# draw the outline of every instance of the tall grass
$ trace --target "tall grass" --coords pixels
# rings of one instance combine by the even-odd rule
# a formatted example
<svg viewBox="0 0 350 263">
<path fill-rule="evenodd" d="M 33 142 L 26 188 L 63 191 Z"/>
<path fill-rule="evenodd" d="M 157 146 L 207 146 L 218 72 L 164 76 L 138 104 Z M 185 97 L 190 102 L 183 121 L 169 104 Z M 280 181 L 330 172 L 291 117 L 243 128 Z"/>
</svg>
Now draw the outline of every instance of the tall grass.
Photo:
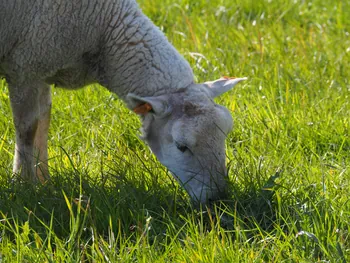
<svg viewBox="0 0 350 263">
<path fill-rule="evenodd" d="M 14 145 L 14 130 L 5 80 L 0 83 L 0 262 L 132 262 L 325 262 L 345 262 L 350 259 L 350 204 L 347 197 L 350 192 L 350 82 L 350 5 L 348 1 L 248 1 L 215 0 L 211 1 L 166 0 L 160 1 L 141 0 L 140 6 L 162 30 L 193 67 L 198 82 L 225 76 L 249 76 L 249 81 L 216 100 L 231 110 L 234 120 L 234 129 L 227 139 L 227 152 L 232 200 L 221 206 L 203 210 L 191 208 L 185 193 L 138 138 L 139 121 L 116 96 L 95 85 L 75 92 L 55 89 L 53 96 L 53 111 L 49 146 L 52 181 L 45 185 L 35 186 L 10 182 Z"/>
</svg>

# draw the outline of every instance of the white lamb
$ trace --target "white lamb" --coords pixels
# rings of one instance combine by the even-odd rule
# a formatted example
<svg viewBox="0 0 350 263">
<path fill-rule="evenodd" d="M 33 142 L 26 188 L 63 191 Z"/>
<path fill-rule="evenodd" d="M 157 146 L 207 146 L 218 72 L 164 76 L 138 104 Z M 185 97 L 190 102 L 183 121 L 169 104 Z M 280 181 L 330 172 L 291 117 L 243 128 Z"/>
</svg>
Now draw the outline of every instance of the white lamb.
<svg viewBox="0 0 350 263">
<path fill-rule="evenodd" d="M 192 71 L 188 63 L 167 40 L 160 30 L 142 13 L 134 0 L 0 0 L 0 75 L 5 76 L 8 84 L 16 131 L 16 144 L 13 171 L 24 179 L 34 181 L 38 178 L 42 181 L 49 178 L 47 144 L 51 104 L 50 83 L 65 88 L 74 89 L 97 82 L 116 94 L 126 102 L 127 106 L 141 116 L 143 124 L 143 138 L 161 163 L 169 169 L 185 188 L 194 201 L 203 203 L 220 198 L 226 192 L 225 139 L 232 127 L 232 119 L 227 109 L 214 103 L 213 98 L 229 90 L 244 78 L 236 79 L 222 79 L 195 85 Z"/>
</svg>

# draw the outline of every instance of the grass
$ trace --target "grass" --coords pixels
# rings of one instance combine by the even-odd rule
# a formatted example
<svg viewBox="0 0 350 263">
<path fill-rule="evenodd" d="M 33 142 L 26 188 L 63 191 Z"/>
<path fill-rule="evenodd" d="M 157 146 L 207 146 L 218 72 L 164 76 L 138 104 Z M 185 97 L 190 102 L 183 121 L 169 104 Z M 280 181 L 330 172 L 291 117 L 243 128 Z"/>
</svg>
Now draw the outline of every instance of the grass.
<svg viewBox="0 0 350 263">
<path fill-rule="evenodd" d="M 14 130 L 5 80 L 0 81 L 0 262 L 246 262 L 346 262 L 350 260 L 350 205 L 348 197 L 350 190 L 350 4 L 346 1 L 251 1 L 221 0 L 205 1 L 171 0 L 159 1 L 141 0 L 140 5 L 144 11 L 163 30 L 170 40 L 192 65 L 198 81 L 214 79 L 224 75 L 249 77 L 249 81 L 217 100 L 231 110 L 236 125 L 226 141 L 232 201 L 224 205 L 210 209 L 196 210 L 191 207 L 184 192 L 138 138 L 139 121 L 116 96 L 97 86 L 93 86 L 74 92 L 55 88 L 53 96 L 53 111 L 49 146 L 52 180 L 49 184 L 36 186 L 10 182 L 14 147 Z"/>
</svg>

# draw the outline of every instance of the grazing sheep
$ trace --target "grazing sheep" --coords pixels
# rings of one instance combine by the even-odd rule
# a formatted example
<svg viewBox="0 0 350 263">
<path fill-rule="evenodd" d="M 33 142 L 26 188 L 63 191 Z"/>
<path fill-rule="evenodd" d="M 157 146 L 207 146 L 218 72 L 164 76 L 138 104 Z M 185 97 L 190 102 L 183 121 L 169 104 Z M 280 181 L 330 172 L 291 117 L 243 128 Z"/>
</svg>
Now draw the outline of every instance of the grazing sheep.
<svg viewBox="0 0 350 263">
<path fill-rule="evenodd" d="M 169 169 L 185 188 L 194 201 L 204 203 L 221 197 L 226 188 L 225 139 L 232 127 L 232 119 L 227 109 L 214 103 L 213 98 L 229 90 L 243 79 L 222 79 L 195 85 L 192 71 L 188 63 L 167 40 L 160 30 L 142 13 L 134 0 L 0 0 L 0 75 L 5 77 L 8 83 L 10 98 L 16 131 L 16 141 L 13 171 L 24 179 L 34 181 L 38 178 L 42 181 L 49 177 L 47 161 L 48 160 L 47 143 L 51 104 L 50 83 L 65 88 L 74 89 L 97 82 L 118 95 L 130 108 L 140 115 L 143 123 L 143 138 L 161 163 Z"/>
</svg>

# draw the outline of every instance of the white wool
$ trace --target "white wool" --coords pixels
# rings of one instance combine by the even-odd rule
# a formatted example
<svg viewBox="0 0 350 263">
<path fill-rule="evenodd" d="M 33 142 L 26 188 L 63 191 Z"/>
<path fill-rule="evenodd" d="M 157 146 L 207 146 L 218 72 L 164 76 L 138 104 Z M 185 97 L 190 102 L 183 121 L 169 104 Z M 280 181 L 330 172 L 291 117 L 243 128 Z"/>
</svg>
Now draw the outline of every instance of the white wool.
<svg viewBox="0 0 350 263">
<path fill-rule="evenodd" d="M 34 181 L 38 178 L 43 182 L 49 177 L 47 144 L 51 105 L 50 84 L 64 88 L 75 89 L 93 83 L 99 83 L 118 95 L 132 109 L 146 102 L 152 109 L 142 117 L 144 133 L 143 138 L 157 157 L 174 175 L 186 189 L 194 201 L 205 203 L 212 199 L 218 199 L 226 189 L 225 146 L 225 139 L 232 126 L 232 118 L 226 109 L 215 104 L 212 98 L 229 90 L 242 79 L 233 80 L 223 79 L 202 84 L 194 84 L 193 72 L 188 63 L 167 40 L 164 35 L 142 12 L 134 0 L 0 0 L 0 76 L 5 76 L 9 86 L 9 91 L 16 132 L 16 142 L 13 172 L 26 179 Z"/>
</svg>

